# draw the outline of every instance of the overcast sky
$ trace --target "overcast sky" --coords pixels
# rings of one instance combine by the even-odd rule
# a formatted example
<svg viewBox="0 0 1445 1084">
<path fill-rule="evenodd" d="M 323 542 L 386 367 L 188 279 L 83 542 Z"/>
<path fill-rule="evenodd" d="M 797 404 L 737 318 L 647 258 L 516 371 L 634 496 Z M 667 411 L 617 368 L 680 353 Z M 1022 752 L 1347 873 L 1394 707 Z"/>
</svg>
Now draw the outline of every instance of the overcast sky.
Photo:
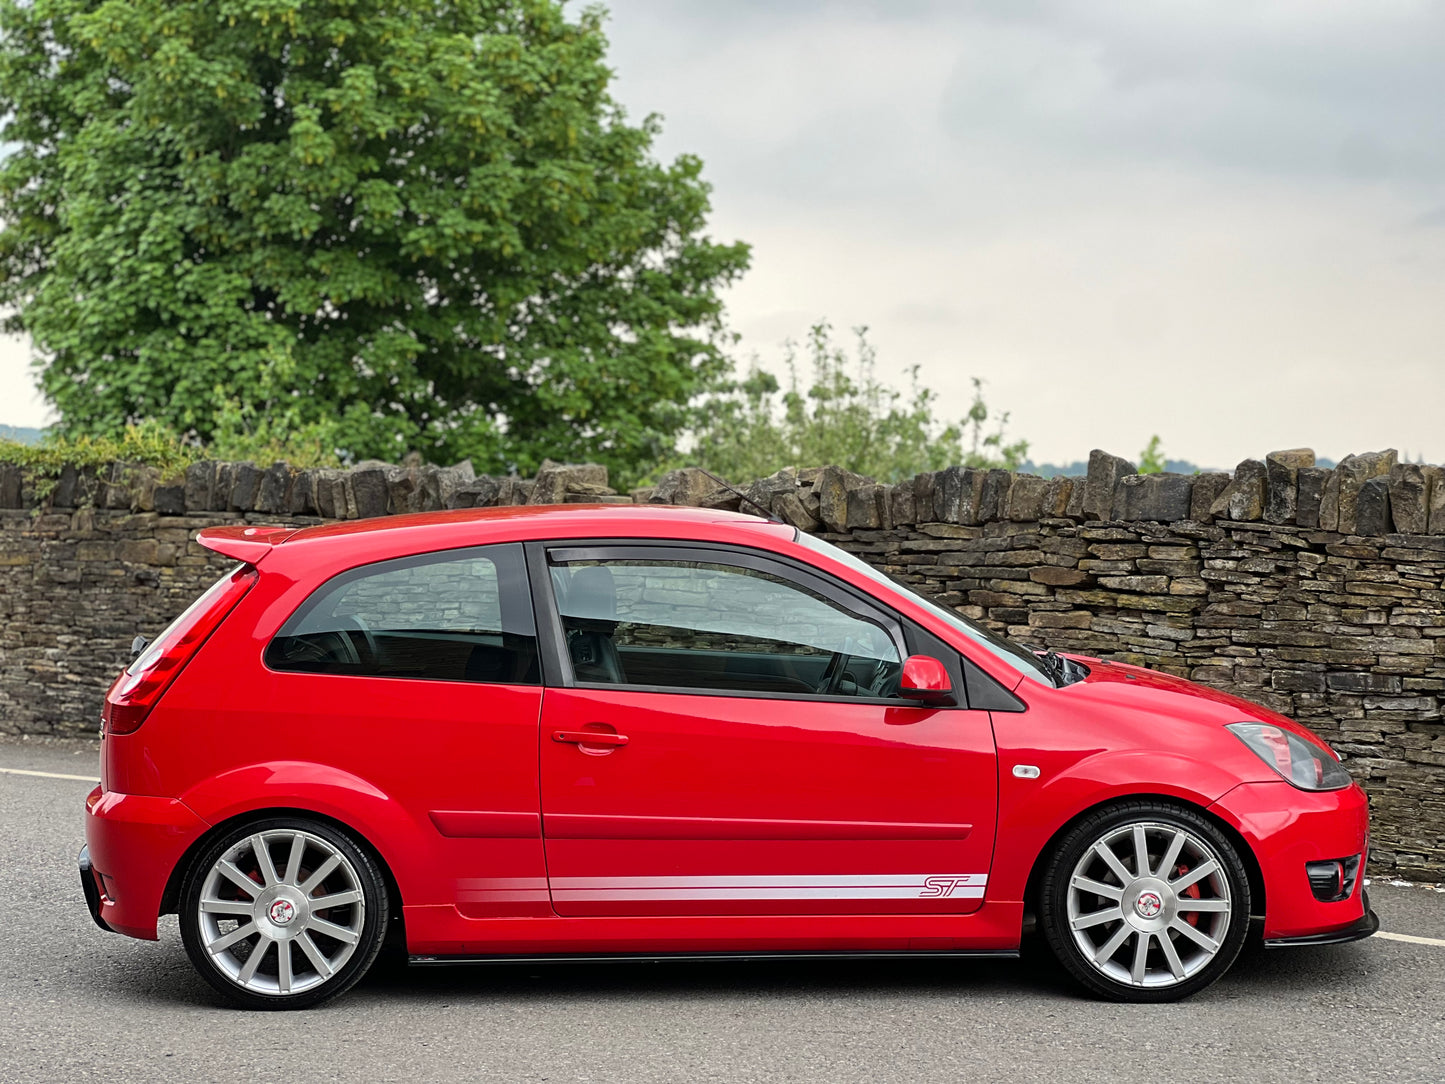
<svg viewBox="0 0 1445 1084">
<path fill-rule="evenodd" d="M 664 114 L 661 154 L 699 153 L 714 187 L 714 233 L 754 244 L 754 268 L 728 298 L 733 326 L 764 355 L 823 315 L 840 327 L 867 324 L 887 369 L 917 363 L 952 415 L 965 411 L 970 375 L 978 375 L 1040 460 L 1072 460 L 1098 445 L 1133 457 L 1155 431 L 1169 454 L 1223 467 L 1274 448 L 1309 445 L 1325 456 L 1389 446 L 1445 462 L 1445 4 L 1391 0 L 1211 3 L 1019 0 L 612 0 L 610 31 L 620 99 L 635 112 Z"/>
<path fill-rule="evenodd" d="M 1040 461 L 1077 459 L 1097 445 L 1133 457 L 1156 431 L 1170 455 L 1221 467 L 1274 448 L 1307 445 L 1330 457 L 1386 446 L 1445 462 L 1445 4 L 1393 0 L 1209 3 L 1083 0 L 610 0 L 615 93 L 634 115 L 663 114 L 662 156 L 697 153 L 714 188 L 713 233 L 754 244 L 753 269 L 728 296 L 731 323 L 767 362 L 820 316 L 843 328 L 866 323 L 889 377 L 916 363 L 950 416 L 966 410 L 970 376 L 978 375 Z M 41 417 L 17 343 L 0 350 L 0 422 L 35 424 Z"/>
</svg>

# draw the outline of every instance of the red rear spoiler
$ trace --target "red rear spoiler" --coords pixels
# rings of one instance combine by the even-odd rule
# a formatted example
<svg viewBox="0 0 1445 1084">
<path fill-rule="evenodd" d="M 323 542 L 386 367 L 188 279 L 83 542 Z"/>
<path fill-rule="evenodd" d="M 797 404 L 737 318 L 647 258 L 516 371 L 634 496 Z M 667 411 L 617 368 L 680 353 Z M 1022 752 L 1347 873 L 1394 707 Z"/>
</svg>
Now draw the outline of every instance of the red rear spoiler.
<svg viewBox="0 0 1445 1084">
<path fill-rule="evenodd" d="M 277 527 L 257 527 L 223 526 L 202 529 L 197 536 L 197 542 L 204 547 L 247 564 L 255 565 L 275 546 L 296 532 L 297 528 Z"/>
</svg>

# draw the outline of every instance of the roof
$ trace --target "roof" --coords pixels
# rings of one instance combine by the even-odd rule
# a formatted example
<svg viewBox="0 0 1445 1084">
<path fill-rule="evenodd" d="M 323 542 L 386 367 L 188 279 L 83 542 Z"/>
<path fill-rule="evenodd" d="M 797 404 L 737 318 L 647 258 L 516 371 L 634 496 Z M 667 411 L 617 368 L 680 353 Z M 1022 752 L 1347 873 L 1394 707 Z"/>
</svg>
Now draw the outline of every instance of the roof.
<svg viewBox="0 0 1445 1084">
<path fill-rule="evenodd" d="M 196 538 L 201 545 L 246 563 L 256 564 L 277 546 L 292 551 L 303 546 L 359 550 L 423 552 L 429 550 L 533 538 L 624 537 L 736 540 L 792 540 L 795 528 L 758 517 L 724 510 L 662 505 L 607 505 L 506 506 L 386 516 L 330 523 L 307 528 L 230 526 L 203 529 Z"/>
</svg>

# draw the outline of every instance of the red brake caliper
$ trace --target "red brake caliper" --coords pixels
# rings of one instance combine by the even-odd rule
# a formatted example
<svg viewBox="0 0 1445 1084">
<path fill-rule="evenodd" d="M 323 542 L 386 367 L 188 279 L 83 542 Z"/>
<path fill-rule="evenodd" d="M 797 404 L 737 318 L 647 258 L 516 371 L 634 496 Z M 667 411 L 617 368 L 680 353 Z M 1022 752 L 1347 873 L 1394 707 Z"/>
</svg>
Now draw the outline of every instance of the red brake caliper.
<svg viewBox="0 0 1445 1084">
<path fill-rule="evenodd" d="M 1199 899 L 1202 895 L 1197 881 L 1179 894 L 1191 899 Z M 1197 926 L 1199 921 L 1199 913 L 1195 911 L 1187 911 L 1183 916 L 1185 921 L 1192 925 Z M 1188 867 L 1181 863 L 1176 870 L 1176 875 L 1181 876 L 1188 872 Z"/>
</svg>

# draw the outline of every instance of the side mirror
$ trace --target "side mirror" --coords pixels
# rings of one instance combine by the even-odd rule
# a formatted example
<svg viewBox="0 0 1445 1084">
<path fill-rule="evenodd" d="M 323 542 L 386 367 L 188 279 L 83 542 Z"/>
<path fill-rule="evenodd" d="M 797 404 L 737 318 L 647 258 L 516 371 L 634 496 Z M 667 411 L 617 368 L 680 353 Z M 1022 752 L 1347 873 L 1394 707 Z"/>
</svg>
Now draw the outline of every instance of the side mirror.
<svg viewBox="0 0 1445 1084">
<path fill-rule="evenodd" d="M 951 684 L 951 679 L 944 664 L 933 657 L 921 655 L 912 655 L 905 660 L 900 677 L 899 695 L 925 706 L 936 707 L 952 706 L 957 703 Z"/>
</svg>

